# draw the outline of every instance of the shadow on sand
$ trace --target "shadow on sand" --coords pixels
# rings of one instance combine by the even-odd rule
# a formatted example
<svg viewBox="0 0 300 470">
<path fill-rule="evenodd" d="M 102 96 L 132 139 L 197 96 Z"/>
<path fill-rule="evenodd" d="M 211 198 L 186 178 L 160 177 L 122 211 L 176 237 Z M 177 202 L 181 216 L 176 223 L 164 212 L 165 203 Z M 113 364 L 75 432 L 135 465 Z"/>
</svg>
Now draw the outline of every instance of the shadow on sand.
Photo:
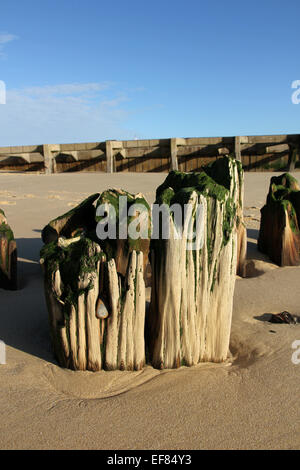
<svg viewBox="0 0 300 470">
<path fill-rule="evenodd" d="M 39 253 L 42 246 L 42 242 L 40 238 L 17 238 L 18 258 L 18 290 L 14 291 L 10 291 L 0 290 L 1 301 L 0 326 L 0 338 L 8 345 L 50 362 L 55 363 L 51 347 L 48 322 L 48 315 L 44 296 L 43 279 L 41 269 L 39 263 Z"/>
</svg>

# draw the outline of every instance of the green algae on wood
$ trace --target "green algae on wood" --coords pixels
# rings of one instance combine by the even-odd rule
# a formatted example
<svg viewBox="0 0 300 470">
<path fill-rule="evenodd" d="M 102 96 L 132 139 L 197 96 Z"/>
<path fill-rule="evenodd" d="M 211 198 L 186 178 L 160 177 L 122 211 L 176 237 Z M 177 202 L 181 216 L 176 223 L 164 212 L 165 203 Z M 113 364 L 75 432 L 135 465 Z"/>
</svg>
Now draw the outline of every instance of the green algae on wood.
<svg viewBox="0 0 300 470">
<path fill-rule="evenodd" d="M 141 243 L 134 240 L 102 240 L 97 237 L 97 225 L 100 221 L 96 214 L 96 206 L 108 201 L 118 209 L 118 198 L 124 191 L 113 190 L 91 196 L 76 208 L 51 222 L 43 232 L 43 239 L 48 241 L 41 250 L 41 263 L 44 274 L 45 293 L 49 315 L 52 342 L 56 358 L 61 366 L 77 370 L 97 371 L 103 369 L 140 370 L 145 362 L 144 331 L 145 305 L 144 260 L 148 260 L 149 238 Z M 131 195 L 126 192 L 130 206 L 133 202 L 144 203 L 149 211 L 149 206 L 142 195 Z M 97 305 L 102 304 L 108 312 L 104 319 L 97 316 Z M 123 255 L 121 273 L 115 268 Z"/>
<path fill-rule="evenodd" d="M 77 242 L 72 243 L 66 248 L 60 247 L 56 242 L 52 242 L 42 248 L 41 253 L 47 280 L 51 283 L 53 274 L 59 269 L 62 283 L 62 292 L 60 297 L 60 301 L 64 302 L 66 307 L 65 313 L 68 313 L 69 304 L 77 304 L 78 297 L 86 292 L 93 287 L 93 274 L 97 269 L 97 265 L 99 261 L 105 258 L 104 253 L 95 249 L 95 243 L 87 238 L 83 238 Z"/>
<path fill-rule="evenodd" d="M 76 230 L 89 231 L 95 230 L 95 210 L 94 203 L 99 196 L 99 192 L 90 196 L 71 210 L 51 221 L 45 226 L 42 232 L 42 239 L 45 244 L 49 243 L 52 241 L 57 241 L 60 236 L 63 236 L 67 238 L 71 238 Z"/>
<path fill-rule="evenodd" d="M 223 243 L 225 246 L 234 227 L 238 227 L 240 234 L 240 241 L 238 244 L 242 253 L 238 253 L 238 258 L 241 257 L 241 261 L 238 260 L 238 274 L 242 275 L 243 265 L 246 255 L 246 231 L 243 219 L 243 171 L 241 163 L 233 158 L 228 156 L 218 159 L 212 163 L 204 167 L 201 172 L 185 173 L 178 171 L 171 171 L 163 183 L 157 188 L 156 195 L 156 203 L 171 206 L 176 203 L 183 205 L 187 204 L 193 192 L 203 196 L 207 199 L 208 205 L 207 210 L 209 215 L 212 201 L 218 201 L 224 203 L 225 207 L 223 225 Z M 212 230 L 208 230 L 207 236 L 211 239 Z M 236 197 L 236 191 L 238 191 L 238 197 Z"/>
<path fill-rule="evenodd" d="M 99 288 L 99 278 L 100 264 L 104 258 L 99 245 L 88 239 L 82 239 L 73 243 L 66 248 L 62 248 L 55 241 L 45 245 L 41 251 L 41 261 L 44 273 L 45 294 L 48 308 L 52 339 L 55 355 L 60 365 L 77 370 L 97 370 L 101 368 L 100 345 L 95 344 L 94 334 L 99 325 L 94 315 L 90 318 L 89 312 L 95 309 Z M 87 329 L 87 325 L 92 322 L 94 323 L 94 330 Z M 86 337 L 92 346 L 87 347 L 87 342 Z"/>
<path fill-rule="evenodd" d="M 115 226 L 115 230 L 112 237 L 108 236 L 105 240 L 99 240 L 101 246 L 106 255 L 108 260 L 115 259 L 117 272 L 125 277 L 127 271 L 129 256 L 132 251 L 141 252 L 144 254 L 144 273 L 148 263 L 148 259 L 151 231 L 151 221 L 150 208 L 148 203 L 142 194 L 135 195 L 123 190 L 112 189 L 103 192 L 97 200 L 96 209 L 96 214 L 95 219 L 98 224 L 108 217 L 97 215 L 99 207 L 106 204 L 114 209 L 114 215 L 110 212 L 107 216 L 112 218 L 111 221 Z M 137 216 L 129 216 L 128 213 L 134 204 L 139 204 L 148 215 L 147 238 L 140 238 L 132 239 L 126 230 L 125 238 L 120 238 L 120 224 L 125 223 L 127 228 Z M 125 204 L 123 208 L 124 214 L 119 213 L 120 198 L 122 197 Z"/>
<path fill-rule="evenodd" d="M 173 170 L 156 192 L 156 203 L 171 206 L 176 203 L 181 205 L 188 204 L 192 206 L 189 223 L 195 229 L 197 209 L 202 206 L 203 245 L 187 249 L 188 243 L 186 238 L 177 239 L 171 235 L 176 233 L 176 222 L 173 212 L 170 210 L 170 239 L 151 240 L 152 287 L 150 308 L 147 318 L 147 349 L 153 366 L 159 368 L 171 368 L 178 367 L 183 363 L 189 366 L 205 361 L 223 362 L 227 357 L 231 322 L 233 295 L 238 257 L 242 252 L 245 257 L 246 239 L 242 213 L 243 193 L 243 173 L 240 163 L 229 157 L 224 157 L 197 173 L 183 173 Z M 241 230 L 242 238 L 238 243 L 239 230 Z"/>
<path fill-rule="evenodd" d="M 108 205 L 108 212 L 112 207 L 114 212 L 112 220 L 116 229 L 115 233 L 100 242 L 102 248 L 107 257 L 107 270 L 110 302 L 112 314 L 107 320 L 108 326 L 106 330 L 106 366 L 109 370 L 117 368 L 131 370 L 138 370 L 143 367 L 145 360 L 144 333 L 145 309 L 145 292 L 144 275 L 148 263 L 151 229 L 151 218 L 149 205 L 142 193 L 135 195 L 123 190 L 112 189 L 103 192 L 98 199 L 96 206 L 96 220 L 98 224 L 112 217 L 112 213 L 99 215 L 98 209 L 104 205 Z M 120 235 L 120 226 L 125 223 L 126 228 L 140 215 L 136 213 L 130 216 L 128 214 L 134 203 L 139 210 L 145 212 L 146 218 L 146 229 L 145 238 L 132 238 L 126 229 L 126 237 Z"/>
</svg>

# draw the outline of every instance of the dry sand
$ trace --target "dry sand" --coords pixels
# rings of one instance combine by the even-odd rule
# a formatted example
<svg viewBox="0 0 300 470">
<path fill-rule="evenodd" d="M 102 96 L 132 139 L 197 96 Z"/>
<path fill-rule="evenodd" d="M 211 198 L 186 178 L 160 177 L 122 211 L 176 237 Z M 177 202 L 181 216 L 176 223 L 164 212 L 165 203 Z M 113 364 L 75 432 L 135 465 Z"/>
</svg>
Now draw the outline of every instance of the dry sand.
<svg viewBox="0 0 300 470">
<path fill-rule="evenodd" d="M 141 372 L 73 372 L 59 368 L 53 359 L 49 338 L 48 319 L 43 293 L 42 276 L 38 262 L 41 245 L 40 231 L 49 220 L 64 212 L 90 194 L 112 187 L 121 187 L 133 192 L 143 192 L 151 203 L 154 199 L 155 189 L 165 178 L 166 174 L 122 174 L 114 175 L 81 173 L 46 176 L 33 174 L 0 174 L 0 205 L 5 211 L 17 239 L 19 255 L 20 290 L 15 292 L 0 291 L 0 337 L 7 345 L 7 365 L 0 365 L 0 448 L 5 449 L 202 449 L 262 449 L 287 449 L 300 447 L 299 385 L 300 381 L 300 366 L 291 362 L 293 340 L 300 340 L 300 325 L 274 325 L 260 320 L 262 314 L 287 310 L 294 314 L 300 314 L 300 267 L 278 268 L 257 252 L 256 246 L 261 208 L 264 203 L 271 173 L 249 173 L 245 175 L 245 214 L 248 228 L 249 270 L 250 278 L 236 280 L 231 346 L 232 357 L 227 364 L 204 364 L 196 367 L 160 372 L 148 366 Z"/>
</svg>

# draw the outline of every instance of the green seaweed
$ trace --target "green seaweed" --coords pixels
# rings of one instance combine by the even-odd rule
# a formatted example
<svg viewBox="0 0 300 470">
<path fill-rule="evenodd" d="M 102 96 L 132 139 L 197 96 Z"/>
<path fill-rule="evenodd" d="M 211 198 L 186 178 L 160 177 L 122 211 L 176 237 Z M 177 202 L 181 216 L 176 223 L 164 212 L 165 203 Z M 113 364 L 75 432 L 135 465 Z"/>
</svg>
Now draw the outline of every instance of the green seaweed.
<svg viewBox="0 0 300 470">
<path fill-rule="evenodd" d="M 91 276 L 90 281 L 86 281 L 86 275 L 97 271 L 97 262 L 104 256 L 104 252 L 95 253 L 95 249 L 92 241 L 86 237 L 79 240 L 79 241 L 72 243 L 66 248 L 59 246 L 55 241 L 48 244 L 43 247 L 40 254 L 44 261 L 46 282 L 52 283 L 55 272 L 59 269 L 62 282 L 62 294 L 60 300 L 65 303 L 65 314 L 69 311 L 70 304 L 77 305 L 78 297 L 84 294 L 93 287 L 93 281 Z M 79 287 L 79 283 L 84 280 L 88 283 L 86 287 Z"/>
<path fill-rule="evenodd" d="M 181 205 L 182 207 L 190 201 L 193 193 L 206 198 L 207 202 L 207 228 L 206 235 L 207 259 L 209 274 L 213 268 L 211 289 L 213 289 L 217 278 L 218 271 L 217 264 L 212 267 L 216 230 L 214 213 L 218 204 L 221 204 L 224 216 L 222 225 L 223 235 L 221 249 L 228 244 L 233 230 L 235 226 L 241 223 L 240 219 L 237 215 L 237 204 L 242 205 L 242 196 L 243 170 L 240 162 L 231 157 L 223 157 L 204 167 L 201 172 L 186 173 L 178 171 L 171 171 L 167 176 L 164 182 L 157 188 L 155 204 L 165 204 L 170 207 L 176 203 Z M 151 249 L 155 250 L 159 259 L 164 256 L 164 241 L 160 239 L 158 240 L 151 240 Z M 237 186 L 239 188 L 238 203 L 234 203 Z M 175 224 L 176 220 L 173 215 L 173 211 L 169 211 Z M 234 181 L 236 172 L 238 176 L 238 181 Z M 200 265 L 200 270 L 204 268 Z"/>
<path fill-rule="evenodd" d="M 4 222 L 0 224 L 0 239 L 3 238 L 7 241 L 7 244 L 8 246 L 10 242 L 14 240 L 14 236 L 13 232 L 10 227 L 7 223 Z M 9 250 L 6 251 L 6 255 L 5 264 L 6 264 L 4 268 L 6 272 L 8 271 L 9 267 Z M 1 258 L 0 260 L 0 270 L 1 268 Z M 2 210 L 3 214 L 5 213 Z"/>
<path fill-rule="evenodd" d="M 9 225 L 4 222 L 1 224 L 0 225 L 0 237 L 6 236 L 5 237 L 7 240 L 9 242 L 13 240 L 14 240 L 14 236 L 13 232 L 10 227 Z"/>
<path fill-rule="evenodd" d="M 114 208 L 116 217 L 115 220 L 111 217 L 111 222 L 116 224 L 116 238 L 108 238 L 105 240 L 100 240 L 101 246 L 106 255 L 108 260 L 115 258 L 120 241 L 119 222 L 120 224 L 119 203 L 119 199 L 121 195 L 127 197 L 126 215 L 127 217 L 127 228 L 132 221 L 136 218 L 132 216 L 128 216 L 128 212 L 133 204 L 139 204 L 144 206 L 149 215 L 148 236 L 150 240 L 151 233 L 150 214 L 150 207 L 145 198 L 137 196 L 137 197 L 130 193 L 130 192 L 111 189 L 103 192 L 98 199 L 96 206 L 96 213 L 98 207 L 103 204 L 109 204 Z M 136 251 L 148 252 L 148 245 L 147 240 L 139 238 L 135 240 L 129 236 L 124 240 L 122 249 L 126 255 L 135 250 Z M 98 224 L 101 221 L 106 218 L 107 214 L 103 216 L 96 215 L 95 219 Z M 113 216 L 110 212 L 109 217 Z"/>
<path fill-rule="evenodd" d="M 202 172 L 186 173 L 178 171 L 171 171 L 164 182 L 157 188 L 156 195 L 156 204 L 166 204 L 170 207 L 172 204 L 179 203 L 183 207 L 190 199 L 193 192 L 208 198 L 212 198 L 225 204 L 225 210 L 223 228 L 223 246 L 227 244 L 235 222 L 236 207 L 230 194 L 231 184 L 233 187 L 233 195 L 235 190 L 235 182 L 232 182 L 232 177 L 230 168 L 235 165 L 239 176 L 239 186 L 240 190 L 239 197 L 239 203 L 242 203 L 241 189 L 243 172 L 241 163 L 231 157 L 223 157 L 204 167 Z M 209 232 L 206 237 L 210 237 Z M 209 241 L 207 245 L 212 245 Z"/>
<path fill-rule="evenodd" d="M 296 227 L 300 225 L 300 212 L 298 215 L 296 208 L 299 207 L 299 193 L 300 195 L 298 180 L 288 173 L 284 173 L 278 176 L 274 176 L 271 178 L 269 191 L 267 197 L 267 205 L 272 204 L 281 206 L 283 210 L 288 212 L 289 216 L 288 218 L 291 229 L 294 233 L 299 233 L 298 227 Z"/>
</svg>

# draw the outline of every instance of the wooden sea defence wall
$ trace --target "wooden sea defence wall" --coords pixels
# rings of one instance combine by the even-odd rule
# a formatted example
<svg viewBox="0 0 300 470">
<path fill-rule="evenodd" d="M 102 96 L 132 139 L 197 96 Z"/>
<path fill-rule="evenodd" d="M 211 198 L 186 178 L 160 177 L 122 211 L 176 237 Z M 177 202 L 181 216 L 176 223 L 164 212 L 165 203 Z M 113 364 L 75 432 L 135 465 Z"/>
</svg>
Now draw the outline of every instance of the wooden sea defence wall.
<svg viewBox="0 0 300 470">
<path fill-rule="evenodd" d="M 64 144 L 53 144 L 10 147 L 0 147 L 0 171 L 37 172 L 49 174 L 55 173 L 79 171 L 122 172 L 167 172 L 173 169 L 177 169 L 181 171 L 198 171 L 203 166 L 225 155 L 233 155 L 241 161 L 245 171 L 292 170 L 299 164 L 300 134 L 284 135 L 247 136 L 223 137 L 177 138 L 121 141 L 111 140 L 103 142 Z"/>
</svg>

